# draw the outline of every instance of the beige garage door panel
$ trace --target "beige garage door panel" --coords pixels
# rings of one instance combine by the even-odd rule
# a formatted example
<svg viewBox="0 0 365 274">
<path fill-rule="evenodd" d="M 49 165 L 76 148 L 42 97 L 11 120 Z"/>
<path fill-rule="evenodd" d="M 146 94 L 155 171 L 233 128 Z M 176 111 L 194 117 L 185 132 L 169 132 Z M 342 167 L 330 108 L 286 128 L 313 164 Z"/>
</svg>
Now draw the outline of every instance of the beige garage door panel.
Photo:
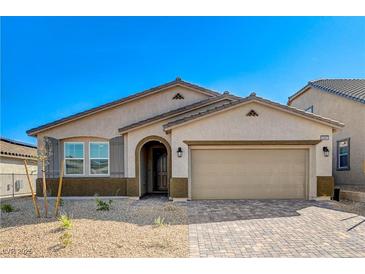
<svg viewBox="0 0 365 274">
<path fill-rule="evenodd" d="M 306 150 L 244 150 L 197 150 L 193 149 L 191 154 L 192 156 L 192 169 L 191 173 L 192 189 L 192 199 L 304 199 L 306 196 L 306 174 L 307 152 Z"/>
</svg>

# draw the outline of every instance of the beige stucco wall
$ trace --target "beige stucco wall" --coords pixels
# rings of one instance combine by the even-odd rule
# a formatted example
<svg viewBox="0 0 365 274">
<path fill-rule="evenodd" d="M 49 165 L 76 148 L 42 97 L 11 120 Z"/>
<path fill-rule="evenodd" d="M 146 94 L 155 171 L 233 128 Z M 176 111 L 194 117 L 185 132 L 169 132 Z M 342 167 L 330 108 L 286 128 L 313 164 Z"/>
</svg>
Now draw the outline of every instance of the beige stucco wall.
<svg viewBox="0 0 365 274">
<path fill-rule="evenodd" d="M 200 101 L 208 97 L 207 95 L 181 87 L 175 87 L 142 98 L 122 105 L 118 107 L 100 112 L 92 115 L 48 130 L 40 134 L 38 139 L 44 136 L 50 136 L 59 139 L 82 136 L 89 136 L 100 137 L 109 139 L 119 135 L 118 129 L 122 127 L 141 120 L 187 105 Z M 172 100 L 173 96 L 178 92 L 184 96 L 185 100 Z"/>
<path fill-rule="evenodd" d="M 317 176 L 331 176 L 332 172 L 332 157 L 324 157 L 322 150 L 323 145 L 332 150 L 332 128 L 326 125 L 320 124 L 301 117 L 296 116 L 256 103 L 245 104 L 230 111 L 223 112 L 173 129 L 171 133 L 172 155 L 172 177 L 188 177 L 188 146 L 183 142 L 186 140 L 319 140 L 321 135 L 329 135 L 330 140 L 322 142 L 311 148 L 313 157 L 311 161 L 312 180 Z M 246 114 L 253 108 L 259 115 L 259 117 L 247 117 Z M 181 146 L 184 152 L 182 157 L 178 158 L 175 152 Z"/>
<path fill-rule="evenodd" d="M 314 109 L 314 113 L 337 120 L 345 124 L 345 126 L 342 130 L 335 133 L 333 137 L 333 148 L 332 152 L 333 156 L 333 176 L 334 174 L 336 184 L 365 184 L 365 104 L 364 104 L 319 90 L 314 88 L 311 88 L 295 99 L 291 104 L 293 106 L 301 109 L 305 109 L 313 105 Z M 346 138 L 350 138 L 350 170 L 336 171 L 337 163 L 336 157 L 337 151 L 337 141 Z"/>
<path fill-rule="evenodd" d="M 4 157 L 0 157 L 0 174 L 26 174 L 24 163 L 23 159 L 12 158 Z M 37 165 L 36 161 L 27 160 L 29 174 L 36 174 L 37 172 Z"/>
<path fill-rule="evenodd" d="M 163 125 L 167 123 L 172 120 L 179 119 L 185 116 L 191 115 L 198 112 L 202 111 L 219 106 L 228 102 L 226 99 L 221 101 L 217 102 L 205 107 L 200 108 L 197 110 L 192 111 L 187 114 L 182 114 L 166 120 L 152 124 L 152 125 L 147 126 L 133 130 L 125 134 L 125 149 L 126 153 L 125 162 L 127 163 L 125 166 L 125 174 L 127 174 L 127 177 L 136 177 L 135 170 L 135 153 L 136 147 L 141 140 L 146 137 L 154 135 L 164 138 L 171 146 L 171 135 L 166 133 L 163 129 Z"/>
<path fill-rule="evenodd" d="M 136 100 L 108 110 L 103 111 L 98 113 L 45 131 L 38 134 L 37 139 L 39 150 L 44 147 L 43 141 L 44 135 L 58 139 L 64 139 L 78 137 L 82 137 L 81 140 L 87 139 L 91 137 L 110 139 L 119 135 L 118 129 L 122 127 L 141 120 L 178 108 L 203 100 L 209 97 L 208 95 L 182 87 L 177 86 Z M 127 152 L 125 156 L 125 174 L 130 174 L 133 178 L 134 174 L 134 156 L 133 151 L 133 159 L 128 158 L 131 153 L 128 144 L 128 139 L 125 137 L 125 151 Z M 172 100 L 173 96 L 179 93 L 184 96 L 184 100 Z M 132 140 L 130 144 L 133 148 L 134 144 Z M 129 168 L 126 163 L 132 164 Z M 164 137 L 167 134 L 163 133 Z M 130 168 L 130 172 L 127 171 Z"/>
</svg>

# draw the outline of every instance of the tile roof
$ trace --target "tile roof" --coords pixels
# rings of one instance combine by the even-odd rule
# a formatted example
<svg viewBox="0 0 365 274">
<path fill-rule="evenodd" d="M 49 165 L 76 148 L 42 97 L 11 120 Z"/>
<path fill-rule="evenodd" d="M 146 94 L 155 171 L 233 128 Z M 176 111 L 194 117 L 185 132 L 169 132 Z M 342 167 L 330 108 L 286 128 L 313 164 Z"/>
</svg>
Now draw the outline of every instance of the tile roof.
<svg viewBox="0 0 365 274">
<path fill-rule="evenodd" d="M 36 146 L 17 141 L 1 137 L 0 140 L 0 155 L 9 157 L 26 158 L 35 159 L 37 155 L 37 148 Z"/>
<path fill-rule="evenodd" d="M 182 80 L 182 79 L 178 77 L 172 81 L 146 90 L 132 95 L 100 106 L 81 112 L 75 114 L 52 122 L 31 129 L 27 131 L 27 135 L 34 136 L 39 132 L 47 129 L 51 127 L 57 126 L 68 122 L 74 120 L 93 114 L 103 110 L 109 109 L 132 100 L 140 98 L 162 90 L 176 86 L 182 86 L 197 90 L 203 93 L 209 94 L 211 96 L 219 96 L 220 93 L 205 88 Z"/>
<path fill-rule="evenodd" d="M 168 112 L 164 113 L 133 123 L 123 127 L 118 130 L 120 133 L 124 133 L 138 127 L 142 126 L 161 120 L 174 117 L 175 116 L 206 106 L 215 102 L 220 101 L 225 99 L 232 100 L 237 100 L 241 97 L 237 97 L 233 95 L 226 94 L 222 94 L 222 95 L 206 99 L 186 106 L 176 109 L 172 110 Z"/>
<path fill-rule="evenodd" d="M 307 85 L 296 93 L 289 97 L 289 103 L 295 98 L 306 91 L 308 87 L 312 87 L 340 96 L 359 102 L 365 104 L 365 79 L 321 79 L 319 80 L 309 81 Z"/>
<path fill-rule="evenodd" d="M 252 101 L 255 101 L 267 104 L 299 115 L 304 117 L 331 125 L 335 127 L 342 127 L 345 125 L 340 122 L 324 117 L 311 113 L 289 106 L 280 104 L 263 98 L 259 97 L 253 92 L 250 96 L 243 98 L 239 100 L 235 101 L 204 111 L 179 119 L 172 121 L 168 123 L 163 126 L 165 131 L 169 130 L 170 128 L 201 117 L 228 109 L 238 105 Z"/>
</svg>

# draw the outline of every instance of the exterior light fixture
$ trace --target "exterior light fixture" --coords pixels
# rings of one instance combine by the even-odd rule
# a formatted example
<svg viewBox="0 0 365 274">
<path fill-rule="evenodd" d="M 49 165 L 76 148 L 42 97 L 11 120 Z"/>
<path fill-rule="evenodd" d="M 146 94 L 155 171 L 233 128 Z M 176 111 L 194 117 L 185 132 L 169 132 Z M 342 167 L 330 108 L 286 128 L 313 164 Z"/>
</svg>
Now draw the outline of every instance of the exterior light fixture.
<svg viewBox="0 0 365 274">
<path fill-rule="evenodd" d="M 183 156 L 182 155 L 183 152 L 181 147 L 179 147 L 178 146 L 177 155 L 179 158 Z"/>
<path fill-rule="evenodd" d="M 323 147 L 323 152 L 325 157 L 328 157 L 329 155 L 329 151 L 328 147 L 324 146 L 326 147 Z"/>
</svg>

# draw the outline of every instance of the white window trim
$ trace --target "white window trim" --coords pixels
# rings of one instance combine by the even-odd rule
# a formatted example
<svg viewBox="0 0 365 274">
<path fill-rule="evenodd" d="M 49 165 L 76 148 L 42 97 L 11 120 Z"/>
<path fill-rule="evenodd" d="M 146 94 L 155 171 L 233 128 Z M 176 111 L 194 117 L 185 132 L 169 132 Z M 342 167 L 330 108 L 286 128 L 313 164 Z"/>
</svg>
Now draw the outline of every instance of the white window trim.
<svg viewBox="0 0 365 274">
<path fill-rule="evenodd" d="M 346 170 L 350 170 L 350 138 L 344 138 L 346 139 L 338 140 L 337 143 L 337 150 L 338 148 L 337 155 L 337 171 Z M 347 142 L 347 146 L 346 144 L 347 149 L 347 153 L 340 153 L 340 145 L 338 145 L 342 142 Z M 340 157 L 342 156 L 347 156 L 347 165 L 345 166 L 340 166 Z"/>
<path fill-rule="evenodd" d="M 105 141 L 89 141 L 89 160 L 88 158 L 89 166 L 89 174 L 90 176 L 103 177 L 109 177 L 110 175 L 110 146 L 109 142 Z M 95 160 L 96 159 L 107 159 L 108 161 L 108 173 L 106 174 L 92 174 L 91 171 L 91 160 Z M 91 144 L 107 144 L 108 146 L 108 157 L 106 158 L 92 158 L 91 155 Z"/>
<path fill-rule="evenodd" d="M 69 177 L 76 176 L 85 176 L 85 146 L 84 142 L 75 142 L 69 141 L 71 142 L 64 142 L 64 175 L 67 176 L 71 176 Z M 66 144 L 82 144 L 83 148 L 83 158 L 67 158 L 66 155 Z M 81 174 L 67 174 L 66 164 L 66 160 L 83 160 L 83 173 Z"/>
</svg>

